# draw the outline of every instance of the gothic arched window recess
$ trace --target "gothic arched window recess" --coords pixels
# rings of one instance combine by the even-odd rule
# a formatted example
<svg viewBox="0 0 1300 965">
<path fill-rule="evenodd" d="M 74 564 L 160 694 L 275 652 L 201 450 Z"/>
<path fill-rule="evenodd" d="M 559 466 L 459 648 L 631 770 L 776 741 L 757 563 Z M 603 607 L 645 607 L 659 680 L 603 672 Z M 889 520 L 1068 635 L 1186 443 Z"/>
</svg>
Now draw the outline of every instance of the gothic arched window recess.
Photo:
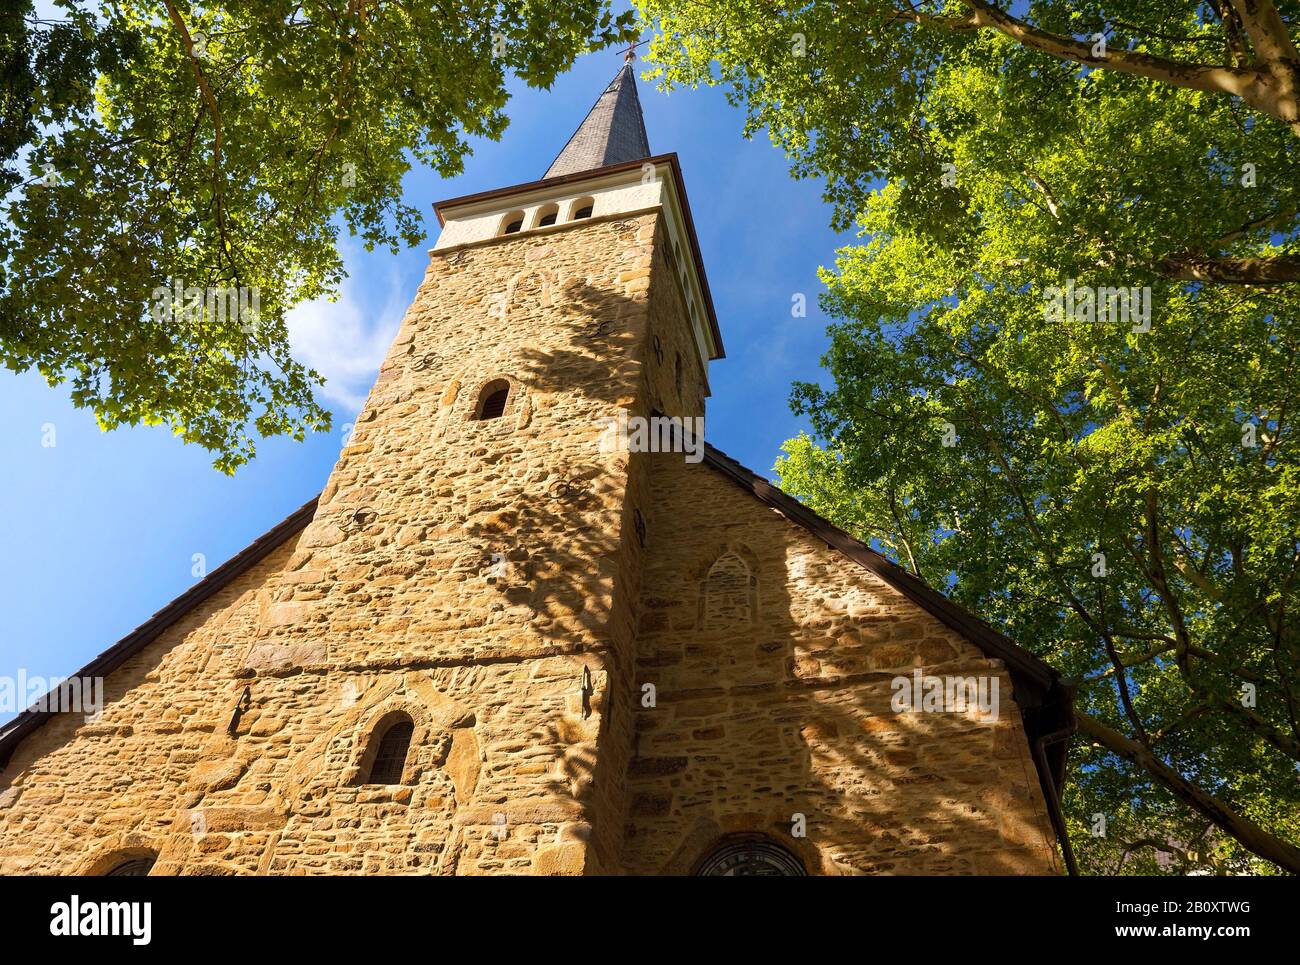
<svg viewBox="0 0 1300 965">
<path fill-rule="evenodd" d="M 156 855 L 149 854 L 127 859 L 116 864 L 103 874 L 104 876 L 127 877 L 148 876 L 156 860 Z"/>
<path fill-rule="evenodd" d="M 414 729 L 413 722 L 408 718 L 402 717 L 390 724 L 379 740 L 378 746 L 366 784 L 400 785 Z"/>
<path fill-rule="evenodd" d="M 700 626 L 710 629 L 722 629 L 750 624 L 758 613 L 757 579 L 745 557 L 732 549 L 721 555 L 710 567 L 702 587 L 700 615 Z"/>
<path fill-rule="evenodd" d="M 475 419 L 480 421 L 500 418 L 504 413 L 509 398 L 510 386 L 506 380 L 500 379 L 488 383 L 481 391 L 475 412 Z"/>
<path fill-rule="evenodd" d="M 524 211 L 514 211 L 504 216 L 501 229 L 500 234 L 516 233 L 522 230 L 524 221 Z"/>
</svg>

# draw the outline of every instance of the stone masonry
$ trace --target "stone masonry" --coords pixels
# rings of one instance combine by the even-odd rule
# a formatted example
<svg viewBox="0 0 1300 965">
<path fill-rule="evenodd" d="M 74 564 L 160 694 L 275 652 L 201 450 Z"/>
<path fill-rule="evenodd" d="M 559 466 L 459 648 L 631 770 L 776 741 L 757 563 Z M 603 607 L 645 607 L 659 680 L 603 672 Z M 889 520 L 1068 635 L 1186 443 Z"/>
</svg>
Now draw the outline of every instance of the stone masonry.
<svg viewBox="0 0 1300 965">
<path fill-rule="evenodd" d="M 1061 870 L 1050 822 L 1006 668 L 890 586 L 711 469 L 676 455 L 602 451 L 601 434 L 617 412 L 702 415 L 706 388 L 658 212 L 647 210 L 437 251 L 310 521 L 258 564 L 179 619 L 107 678 L 103 716 L 58 715 L 22 741 L 0 776 L 0 873 L 97 874 L 132 854 L 157 856 L 153 874 L 498 874 L 689 873 L 715 843 L 737 834 L 765 835 L 796 854 L 809 873 L 1053 873 Z M 919 667 L 929 672 L 996 675 L 1002 685 L 1000 718 L 891 712 L 889 680 Z M 400 785 L 362 784 L 378 733 L 399 713 L 416 725 Z M 511 387 L 504 416 L 474 420 L 481 389 L 499 379 Z"/>
</svg>

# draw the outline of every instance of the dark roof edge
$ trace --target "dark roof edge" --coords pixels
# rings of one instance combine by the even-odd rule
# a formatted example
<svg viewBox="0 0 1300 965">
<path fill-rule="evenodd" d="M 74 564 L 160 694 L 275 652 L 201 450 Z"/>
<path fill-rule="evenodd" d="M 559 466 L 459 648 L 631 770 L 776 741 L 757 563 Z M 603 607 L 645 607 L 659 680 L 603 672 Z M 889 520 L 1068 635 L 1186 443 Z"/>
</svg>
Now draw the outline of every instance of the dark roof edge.
<svg viewBox="0 0 1300 965">
<path fill-rule="evenodd" d="M 433 207 L 441 226 L 445 224 L 444 211 L 469 204 L 543 188 L 548 188 L 591 179 L 640 167 L 644 164 L 673 163 L 678 164 L 675 151 L 664 154 L 622 162 L 599 168 L 495 188 L 434 202 Z"/>
<path fill-rule="evenodd" d="M 797 500 L 707 443 L 705 461 L 793 521 L 803 526 L 828 545 L 838 550 L 872 572 L 939 620 L 980 645 L 989 655 L 1002 660 L 1044 688 L 1050 688 L 1061 676 L 1046 663 L 869 546 L 846 533 Z"/>
<path fill-rule="evenodd" d="M 445 222 L 444 211 L 451 208 L 542 188 L 564 185 L 638 168 L 645 164 L 668 164 L 671 168 L 683 214 L 692 255 L 700 282 L 711 332 L 717 352 L 713 359 L 725 358 L 725 350 L 688 198 L 685 187 L 678 156 L 675 151 L 604 167 L 476 193 L 436 202 L 433 206 L 441 227 Z"/>
<path fill-rule="evenodd" d="M 986 655 L 1003 661 L 1011 674 L 1026 733 L 1050 808 L 1052 802 L 1046 787 L 1049 781 L 1059 795 L 1065 781 L 1067 744 L 1057 746 L 1049 759 L 1047 774 L 1039 763 L 1037 741 L 1074 728 L 1073 687 L 1067 684 L 1057 670 L 941 593 L 835 525 L 716 448 L 705 443 L 705 462 L 766 504 L 886 582 L 931 615 L 978 646 Z"/>
<path fill-rule="evenodd" d="M 210 573 L 202 580 L 175 598 L 146 621 L 67 679 L 106 676 L 131 657 L 159 638 L 166 629 L 190 611 L 219 592 L 266 557 L 311 521 L 319 499 L 319 494 Z M 39 728 L 59 712 L 27 709 L 0 729 L 0 770 L 7 766 L 14 751 L 24 738 Z"/>
</svg>

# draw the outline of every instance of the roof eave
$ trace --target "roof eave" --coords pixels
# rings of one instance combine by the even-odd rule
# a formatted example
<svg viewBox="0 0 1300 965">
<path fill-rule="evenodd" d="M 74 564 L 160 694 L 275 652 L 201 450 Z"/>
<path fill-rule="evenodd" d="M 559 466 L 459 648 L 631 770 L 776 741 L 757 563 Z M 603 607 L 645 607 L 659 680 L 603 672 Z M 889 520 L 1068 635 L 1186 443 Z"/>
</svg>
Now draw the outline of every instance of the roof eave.
<svg viewBox="0 0 1300 965">
<path fill-rule="evenodd" d="M 319 498 L 319 494 L 210 573 L 188 590 L 175 598 L 146 621 L 75 673 L 70 679 L 105 677 L 158 638 L 181 617 L 223 589 L 266 557 L 312 520 Z M 0 771 L 7 766 L 14 752 L 24 739 L 62 711 L 26 709 L 5 725 L 0 726 Z"/>
<path fill-rule="evenodd" d="M 705 444 L 705 462 L 793 522 L 805 528 L 818 539 L 870 571 L 941 622 L 971 641 L 988 655 L 1002 661 L 1010 672 L 1030 742 L 1074 725 L 1073 690 L 1054 668 L 938 591 L 832 523 L 711 445 Z M 1064 759 L 1053 763 L 1051 779 L 1058 788 L 1064 781 Z"/>
</svg>

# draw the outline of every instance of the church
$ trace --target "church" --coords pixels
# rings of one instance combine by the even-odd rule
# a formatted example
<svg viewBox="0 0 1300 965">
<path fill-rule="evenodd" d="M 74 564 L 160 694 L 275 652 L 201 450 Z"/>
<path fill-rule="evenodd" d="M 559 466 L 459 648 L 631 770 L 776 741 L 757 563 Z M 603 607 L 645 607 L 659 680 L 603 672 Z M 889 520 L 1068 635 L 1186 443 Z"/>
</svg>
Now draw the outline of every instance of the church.
<svg viewBox="0 0 1300 965">
<path fill-rule="evenodd" d="M 103 705 L 93 714 L 34 706 L 0 729 L 0 873 L 53 875 L 402 874 L 453 875 L 1057 875 L 1075 870 L 1060 805 L 1073 718 L 1072 689 L 1042 660 L 699 438 L 712 365 L 725 355 L 678 156 L 650 152 L 630 56 L 541 179 L 437 203 L 440 232 L 425 274 L 323 491 L 80 670 L 74 679 L 102 681 Z M 669 445 L 610 444 L 610 427 L 651 419 L 670 427 Z"/>
</svg>

